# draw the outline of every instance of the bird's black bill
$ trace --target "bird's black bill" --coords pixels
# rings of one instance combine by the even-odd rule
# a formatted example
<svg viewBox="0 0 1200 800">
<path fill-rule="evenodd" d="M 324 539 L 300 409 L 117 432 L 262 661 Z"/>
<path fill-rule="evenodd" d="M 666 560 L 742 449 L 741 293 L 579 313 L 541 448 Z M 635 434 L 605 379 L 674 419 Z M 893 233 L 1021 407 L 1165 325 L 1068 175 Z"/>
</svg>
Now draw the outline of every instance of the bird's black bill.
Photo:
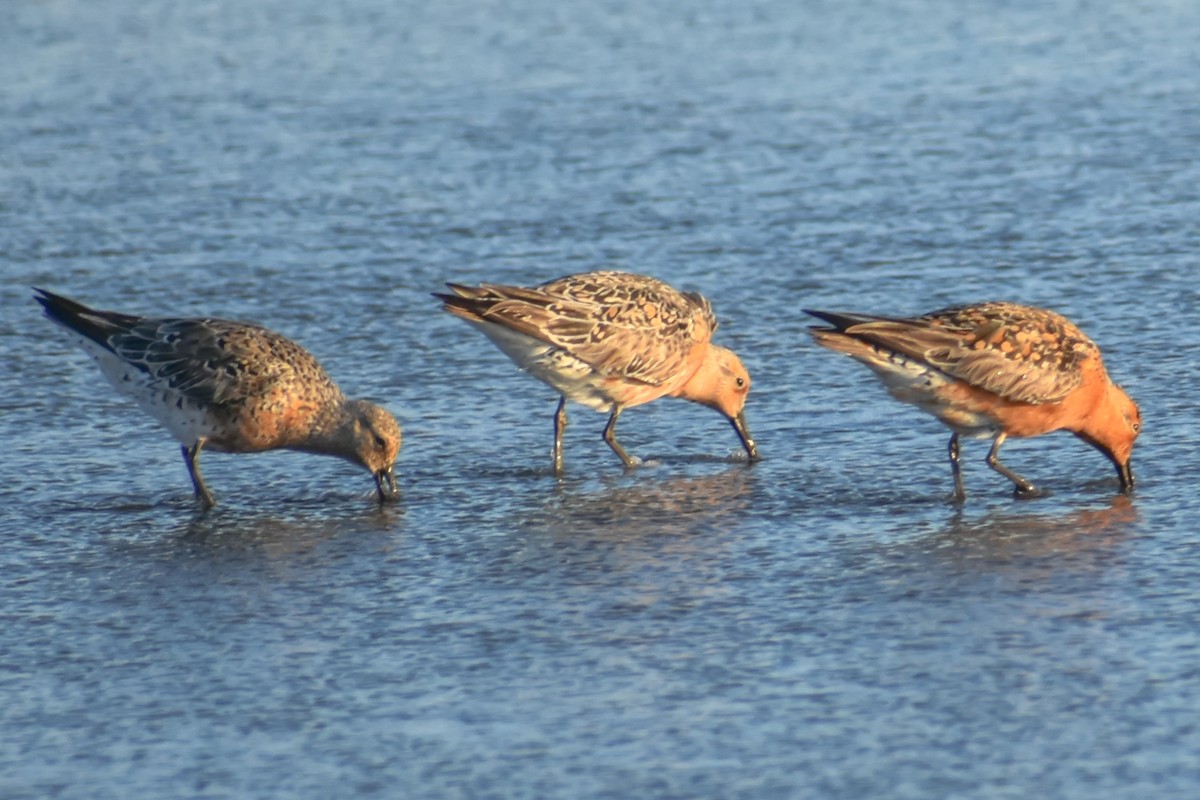
<svg viewBox="0 0 1200 800">
<path fill-rule="evenodd" d="M 739 413 L 737 416 L 730 419 L 731 425 L 737 433 L 747 453 L 749 462 L 755 462 L 761 460 L 757 447 L 750 434 L 744 418 L 744 413 Z"/>
<path fill-rule="evenodd" d="M 380 470 L 374 473 L 374 477 L 377 489 L 379 499 L 381 502 L 396 499 L 398 495 L 398 487 L 394 477 L 392 467 Z"/>
<path fill-rule="evenodd" d="M 1125 463 L 1116 465 L 1121 487 L 1121 491 L 1127 493 L 1133 489 L 1135 482 L 1130 461 L 1126 461 Z"/>
</svg>

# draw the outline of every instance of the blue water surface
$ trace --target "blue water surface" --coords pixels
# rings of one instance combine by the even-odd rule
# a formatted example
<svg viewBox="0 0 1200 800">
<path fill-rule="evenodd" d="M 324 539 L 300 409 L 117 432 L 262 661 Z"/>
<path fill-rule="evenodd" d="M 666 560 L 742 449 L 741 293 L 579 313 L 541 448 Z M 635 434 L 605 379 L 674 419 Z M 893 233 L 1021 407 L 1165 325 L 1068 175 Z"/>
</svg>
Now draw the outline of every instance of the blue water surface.
<svg viewBox="0 0 1200 800">
<path fill-rule="evenodd" d="M 0 493 L 0 791 L 5 798 L 324 797 L 521 798 L 1111 798 L 1200 796 L 1200 573 L 1196 253 L 1200 242 L 1200 6 L 1190 0 L 802 2 L 399 2 L 50 0 L 0 11 Z M 380 509 L 369 476 L 339 461 L 289 453 L 204 457 L 205 473 L 220 505 L 200 514 L 173 440 L 105 384 L 93 364 L 39 315 L 31 285 L 133 313 L 214 315 L 258 321 L 297 339 L 319 357 L 349 393 L 386 403 L 405 426 L 400 503 Z M 887 397 L 864 368 L 810 344 L 802 307 L 908 314 L 983 298 L 1050 306 L 1070 316 L 1102 346 L 1110 371 L 1140 402 L 1146 428 L 1135 452 L 1136 494 L 1120 497 L 1111 465 L 1067 433 L 1005 445 L 1005 462 L 1052 493 L 1024 503 L 983 462 L 985 443 L 965 444 L 968 503 L 953 506 L 944 428 Z M 648 273 L 713 299 L 722 343 L 740 352 L 755 381 L 746 414 L 765 460 L 749 467 L 729 426 L 711 410 L 668 399 L 625 413 L 622 442 L 648 463 L 627 475 L 599 437 L 604 417 L 572 408 L 563 480 L 548 470 L 555 396 L 428 297 L 447 280 L 532 282 L 599 267 Z"/>
</svg>

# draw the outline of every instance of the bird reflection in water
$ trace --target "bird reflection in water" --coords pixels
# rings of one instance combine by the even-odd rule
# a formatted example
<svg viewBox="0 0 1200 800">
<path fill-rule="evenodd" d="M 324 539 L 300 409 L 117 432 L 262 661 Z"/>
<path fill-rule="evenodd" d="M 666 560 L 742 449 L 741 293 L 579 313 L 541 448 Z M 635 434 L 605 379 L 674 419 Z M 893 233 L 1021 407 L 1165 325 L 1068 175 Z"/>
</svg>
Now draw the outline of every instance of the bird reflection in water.
<svg viewBox="0 0 1200 800">
<path fill-rule="evenodd" d="M 618 621 L 648 613 L 676 621 L 738 590 L 730 579 L 732 546 L 755 495 L 754 472 L 738 466 L 715 474 L 665 477 L 654 481 L 644 472 L 634 481 L 622 479 L 581 484 L 561 483 L 554 495 L 520 522 L 524 531 L 518 560 L 523 570 L 551 577 L 566 602 L 582 604 L 590 615 Z M 505 563 L 504 574 L 513 574 L 513 564 Z"/>
<path fill-rule="evenodd" d="M 603 481 L 604 488 L 580 491 L 578 485 L 560 484 L 541 509 L 525 522 L 530 525 L 558 534 L 575 537 L 585 534 L 595 538 L 615 540 L 633 537 L 685 535 L 732 526 L 748 506 L 754 485 L 753 472 L 739 466 L 715 474 L 673 477 L 658 481 L 645 479 L 632 483 L 620 477 Z"/>
<path fill-rule="evenodd" d="M 350 514 L 335 516 L 307 513 L 312 510 L 306 507 L 292 515 L 283 515 L 277 511 L 258 513 L 252 512 L 238 513 L 227 507 L 219 513 L 200 514 L 180 528 L 174 540 L 178 546 L 192 550 L 200 548 L 208 552 L 232 554 L 254 552 L 274 560 L 308 552 L 344 537 L 360 537 L 365 534 L 395 532 L 398 522 L 405 518 L 401 506 L 376 506 L 367 511 L 358 510 Z"/>
<path fill-rule="evenodd" d="M 1059 514 L 1037 513 L 1030 514 L 1007 510 L 991 512 L 979 517 L 971 517 L 959 512 L 939 531 L 924 541 L 927 551 L 961 568 L 990 569 L 1019 566 L 1026 570 L 1033 564 L 1041 565 L 1047 573 L 1068 569 L 1099 569 L 1111 564 L 1117 546 L 1133 533 L 1140 518 L 1136 506 L 1130 496 L 1118 495 L 1102 507 L 1081 508 Z"/>
</svg>

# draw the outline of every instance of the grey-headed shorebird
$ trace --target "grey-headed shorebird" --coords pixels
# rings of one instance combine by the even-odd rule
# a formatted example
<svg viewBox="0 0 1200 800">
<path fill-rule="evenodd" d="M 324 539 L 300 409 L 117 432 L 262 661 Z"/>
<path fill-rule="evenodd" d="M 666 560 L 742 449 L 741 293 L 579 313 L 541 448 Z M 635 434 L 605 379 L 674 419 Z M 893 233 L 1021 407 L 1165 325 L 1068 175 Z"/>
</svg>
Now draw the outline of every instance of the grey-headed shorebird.
<svg viewBox="0 0 1200 800">
<path fill-rule="evenodd" d="M 392 414 L 367 400 L 348 400 L 312 354 L 280 334 L 256 325 L 211 318 L 151 318 L 93 309 L 70 299 L 41 289 L 34 289 L 47 317 L 74 334 L 79 344 L 96 360 L 108 381 L 179 440 L 196 495 L 207 507 L 216 504 L 200 473 L 199 458 L 202 448 L 233 454 L 285 449 L 335 456 L 363 466 L 373 474 L 380 501 L 397 495 L 393 469 L 401 444 L 401 429 Z"/>
</svg>

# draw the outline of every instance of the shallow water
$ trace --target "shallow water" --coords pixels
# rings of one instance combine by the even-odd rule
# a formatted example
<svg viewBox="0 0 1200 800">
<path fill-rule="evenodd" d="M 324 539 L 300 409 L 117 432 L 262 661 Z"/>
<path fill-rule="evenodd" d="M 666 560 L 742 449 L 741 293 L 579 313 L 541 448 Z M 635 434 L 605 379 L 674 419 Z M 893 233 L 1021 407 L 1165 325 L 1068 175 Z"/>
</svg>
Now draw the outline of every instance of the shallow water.
<svg viewBox="0 0 1200 800">
<path fill-rule="evenodd" d="M 701 3 L 287 3 L 93 4 L 64 0 L 10 8 L 0 29 L 0 353 L 0 435 L 7 446 L 0 473 L 0 790 L 5 797 L 1151 797 L 1200 793 L 1200 669 L 1196 396 L 1200 111 L 1199 5 L 1164 0 L 1111 9 L 1094 3 Z M 119 310 L 252 318 L 294 337 L 319 356 L 348 392 L 384 401 L 405 425 L 401 503 L 379 509 L 368 476 L 338 462 L 292 454 L 204 458 L 218 508 L 197 514 L 176 445 L 102 383 L 95 367 L 37 314 L 33 284 Z M 1141 403 L 1146 428 L 1135 452 L 1136 495 L 1121 498 L 1108 462 L 1067 434 L 1005 445 L 1005 461 L 1053 493 L 1020 503 L 983 463 L 984 443 L 966 443 L 967 505 L 950 506 L 944 430 L 889 399 L 860 366 L 811 346 L 802 307 L 909 313 L 986 297 L 1049 305 L 1073 318 L 1102 345 L 1111 371 Z M 648 464 L 626 476 L 599 438 L 603 417 L 573 408 L 562 481 L 547 471 L 555 398 L 427 296 L 447 280 L 532 282 L 598 266 L 645 272 L 708 295 L 755 380 L 746 415 L 766 460 L 747 467 L 730 426 L 710 410 L 666 400 L 623 415 L 622 441 Z"/>
</svg>

